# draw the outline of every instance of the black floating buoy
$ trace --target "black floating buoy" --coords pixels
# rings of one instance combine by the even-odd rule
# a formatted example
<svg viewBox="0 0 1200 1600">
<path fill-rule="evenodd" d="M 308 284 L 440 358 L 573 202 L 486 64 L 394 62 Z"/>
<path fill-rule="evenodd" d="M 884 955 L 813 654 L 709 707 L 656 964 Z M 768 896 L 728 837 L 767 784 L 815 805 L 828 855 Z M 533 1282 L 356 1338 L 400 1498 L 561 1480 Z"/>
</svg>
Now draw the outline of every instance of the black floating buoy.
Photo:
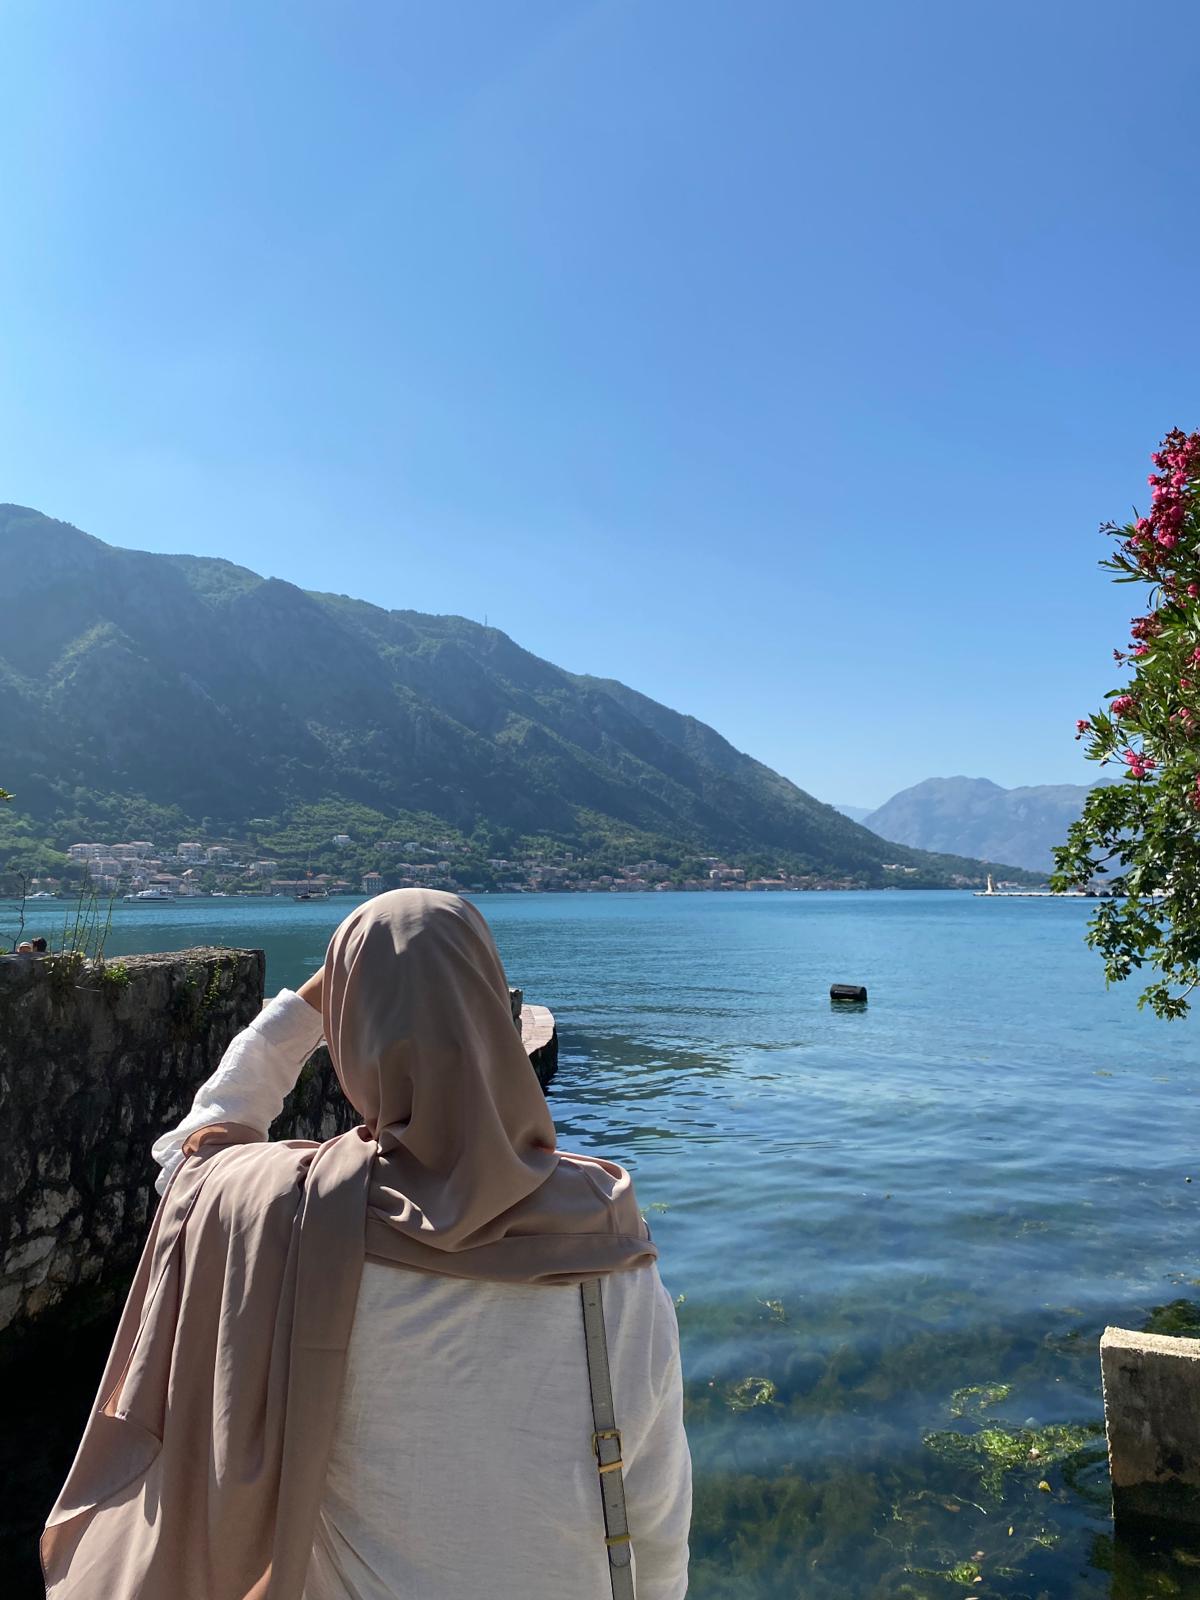
<svg viewBox="0 0 1200 1600">
<path fill-rule="evenodd" d="M 836 1002 L 847 1002 L 865 1004 L 868 997 L 866 987 L 861 985 L 834 983 L 830 989 L 830 1000 Z"/>
</svg>

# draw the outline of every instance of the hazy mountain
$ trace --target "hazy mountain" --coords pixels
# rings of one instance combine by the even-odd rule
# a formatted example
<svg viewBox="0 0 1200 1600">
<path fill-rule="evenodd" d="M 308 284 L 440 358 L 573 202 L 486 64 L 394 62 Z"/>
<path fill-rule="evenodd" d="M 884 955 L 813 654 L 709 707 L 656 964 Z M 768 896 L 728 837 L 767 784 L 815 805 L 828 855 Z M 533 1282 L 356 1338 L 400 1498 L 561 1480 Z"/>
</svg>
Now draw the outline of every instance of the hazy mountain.
<svg viewBox="0 0 1200 1600">
<path fill-rule="evenodd" d="M 871 814 L 872 808 L 859 806 L 835 804 L 834 810 L 856 822 L 862 823 Z"/>
<path fill-rule="evenodd" d="M 319 801 L 355 802 L 389 815 L 421 813 L 468 832 L 484 821 L 520 836 L 551 835 L 565 841 L 616 837 L 691 850 L 787 857 L 798 867 L 882 882 L 884 861 L 915 865 L 920 882 L 979 867 L 898 850 L 730 745 L 717 732 L 616 682 L 571 674 L 523 650 L 504 634 L 458 617 L 385 610 L 345 596 L 311 593 L 222 560 L 145 553 L 113 547 L 29 509 L 0 505 L 0 587 L 5 609 L 0 645 L 0 739 L 4 781 L 28 812 L 50 819 L 95 816 L 133 828 L 157 806 L 218 829 Z"/>
<path fill-rule="evenodd" d="M 924 849 L 1014 862 L 1032 871 L 1047 872 L 1052 868 L 1052 846 L 1064 843 L 1069 825 L 1078 818 L 1090 788 L 1085 785 L 1040 785 L 1006 789 L 984 778 L 931 778 L 900 792 L 862 819 L 865 826 L 885 839 Z"/>
</svg>

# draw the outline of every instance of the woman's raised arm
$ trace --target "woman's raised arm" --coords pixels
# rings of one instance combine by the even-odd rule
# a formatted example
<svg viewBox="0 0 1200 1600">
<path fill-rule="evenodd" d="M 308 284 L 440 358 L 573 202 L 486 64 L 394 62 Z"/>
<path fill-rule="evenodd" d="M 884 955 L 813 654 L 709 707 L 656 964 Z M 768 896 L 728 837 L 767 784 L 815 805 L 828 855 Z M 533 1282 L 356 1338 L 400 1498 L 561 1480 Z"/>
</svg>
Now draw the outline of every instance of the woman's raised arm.
<svg viewBox="0 0 1200 1600">
<path fill-rule="evenodd" d="M 230 1042 L 214 1074 L 198 1090 L 190 1110 L 178 1125 L 159 1137 L 152 1146 L 152 1156 L 162 1169 L 154 1187 L 161 1194 L 184 1157 L 183 1146 L 188 1137 L 199 1129 L 215 1123 L 237 1123 L 261 1131 L 264 1140 L 304 1064 L 321 1040 L 320 973 L 295 992 L 285 989 L 263 1007 L 258 1016 Z M 315 1008 L 312 996 L 314 982 L 317 986 Z"/>
</svg>

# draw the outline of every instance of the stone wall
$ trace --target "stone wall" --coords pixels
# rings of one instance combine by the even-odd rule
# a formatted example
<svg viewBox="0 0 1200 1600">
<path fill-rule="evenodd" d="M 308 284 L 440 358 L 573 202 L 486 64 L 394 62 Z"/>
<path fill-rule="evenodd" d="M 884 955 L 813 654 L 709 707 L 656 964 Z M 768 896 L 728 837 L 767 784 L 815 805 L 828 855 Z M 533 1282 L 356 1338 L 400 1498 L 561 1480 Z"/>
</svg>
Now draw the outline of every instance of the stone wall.
<svg viewBox="0 0 1200 1600">
<path fill-rule="evenodd" d="M 198 1086 L 214 1071 L 230 1039 L 258 1013 L 263 997 L 265 958 L 262 951 L 197 948 L 169 954 L 133 956 L 98 967 L 50 958 L 0 957 L 0 1272 L 0 1346 L 9 1345 L 54 1306 L 57 1321 L 85 1322 L 108 1311 L 124 1297 L 156 1202 L 150 1142 L 185 1113 Z M 360 1120 L 342 1095 L 324 1047 L 309 1060 L 271 1133 L 272 1137 L 328 1138 Z M 548 1011 L 541 1032 L 528 1042 L 543 1086 L 554 1071 L 557 1043 Z"/>
<path fill-rule="evenodd" d="M 195 949 L 170 954 L 127 957 L 101 968 L 53 959 L 0 958 L 0 1167 L 0 1332 L 24 1328 L 53 1305 L 80 1322 L 102 1313 L 122 1298 L 141 1249 L 155 1200 L 150 1142 L 185 1113 L 199 1084 L 213 1072 L 229 1040 L 256 1015 L 262 1005 L 265 963 L 262 951 Z M 313 1058 L 271 1133 L 278 1137 L 325 1137 L 352 1125 L 358 1118 L 342 1096 L 326 1059 Z"/>
</svg>

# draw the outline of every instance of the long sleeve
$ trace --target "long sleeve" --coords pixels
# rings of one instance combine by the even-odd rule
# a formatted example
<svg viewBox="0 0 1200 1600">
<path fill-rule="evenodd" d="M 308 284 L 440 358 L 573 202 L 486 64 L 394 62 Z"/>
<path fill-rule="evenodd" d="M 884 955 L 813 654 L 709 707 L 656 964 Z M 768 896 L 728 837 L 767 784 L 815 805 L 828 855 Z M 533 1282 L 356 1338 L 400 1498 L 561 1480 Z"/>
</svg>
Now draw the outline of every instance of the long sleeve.
<svg viewBox="0 0 1200 1600">
<path fill-rule="evenodd" d="M 657 1286 L 652 1346 L 654 1404 L 647 1425 L 636 1441 L 625 1475 L 638 1600 L 681 1600 L 688 1588 L 689 1531 L 692 1507 L 691 1459 L 683 1421 L 683 1393 L 677 1322 L 672 1301 L 660 1281 Z"/>
<path fill-rule="evenodd" d="M 321 1040 L 322 1018 L 300 995 L 286 989 L 265 1005 L 257 1017 L 230 1042 L 215 1072 L 197 1091 L 191 1109 L 178 1125 L 156 1139 L 150 1150 L 161 1170 L 155 1187 L 161 1195 L 183 1157 L 182 1146 L 190 1133 L 216 1122 L 236 1122 L 262 1131 L 264 1137 L 299 1075 L 302 1066 Z"/>
</svg>

